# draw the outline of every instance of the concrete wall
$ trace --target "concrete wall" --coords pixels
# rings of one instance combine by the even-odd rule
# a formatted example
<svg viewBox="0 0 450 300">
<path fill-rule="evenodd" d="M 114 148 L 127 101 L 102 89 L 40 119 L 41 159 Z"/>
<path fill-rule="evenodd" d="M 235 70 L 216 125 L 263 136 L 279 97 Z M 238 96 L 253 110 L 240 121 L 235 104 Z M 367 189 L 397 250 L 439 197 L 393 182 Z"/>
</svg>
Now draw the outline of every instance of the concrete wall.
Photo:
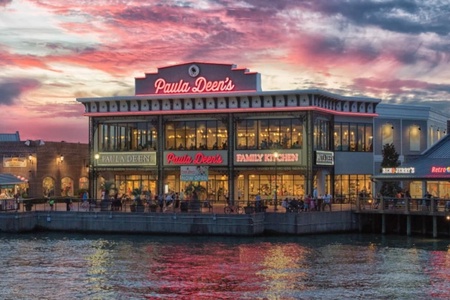
<svg viewBox="0 0 450 300">
<path fill-rule="evenodd" d="M 284 214 L 276 213 L 267 213 L 265 217 L 264 228 L 265 226 L 265 232 L 269 233 L 290 234 L 296 235 L 307 234 L 354 231 L 358 229 L 357 218 L 352 211 L 338 211 L 336 212 L 309 212 L 299 214 L 291 213 Z"/>
<path fill-rule="evenodd" d="M 245 214 L 235 214 L 231 215 L 219 214 L 198 214 L 188 213 L 184 214 L 158 213 L 124 213 L 102 212 L 73 212 L 56 211 L 50 212 L 6 213 L 0 215 L 0 232 L 16 232 L 31 231 L 35 229 L 58 231 L 96 232 L 115 233 L 177 234 L 204 235 L 256 236 L 266 233 L 289 234 L 305 234 L 352 231 L 358 228 L 354 216 L 350 211 L 336 212 L 321 212 L 294 214 L 271 213 Z"/>
</svg>

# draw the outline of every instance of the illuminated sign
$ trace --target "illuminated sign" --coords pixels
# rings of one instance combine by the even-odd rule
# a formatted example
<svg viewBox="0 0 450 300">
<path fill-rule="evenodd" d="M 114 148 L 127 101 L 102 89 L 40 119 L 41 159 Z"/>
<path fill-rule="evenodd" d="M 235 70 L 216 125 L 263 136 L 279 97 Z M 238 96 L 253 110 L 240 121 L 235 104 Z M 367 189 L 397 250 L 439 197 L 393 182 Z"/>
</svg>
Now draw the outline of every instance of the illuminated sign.
<svg viewBox="0 0 450 300">
<path fill-rule="evenodd" d="M 382 168 L 382 174 L 414 174 L 415 172 L 415 168 L 413 167 L 398 167 L 396 168 Z"/>
<path fill-rule="evenodd" d="M 276 159 L 278 163 L 279 162 L 297 162 L 299 161 L 299 157 L 297 153 L 289 153 L 281 154 L 283 153 L 278 154 L 278 158 L 275 157 L 273 153 L 263 154 L 265 153 L 257 153 L 253 154 L 236 154 L 236 161 L 237 163 L 244 162 L 244 163 L 249 162 L 275 162 Z"/>
<path fill-rule="evenodd" d="M 450 167 L 438 167 L 432 166 L 431 169 L 431 173 L 450 173 Z"/>
<path fill-rule="evenodd" d="M 260 77 L 260 73 L 251 72 L 247 69 L 243 68 L 238 68 L 234 65 L 230 64 L 223 64 L 201 63 L 194 62 L 167 67 L 159 68 L 157 73 L 146 73 L 144 78 L 135 78 L 135 95 L 151 94 L 156 95 L 194 94 L 211 93 L 225 93 L 241 91 L 257 91 L 261 90 Z"/>
<path fill-rule="evenodd" d="M 330 165 L 330 166 L 334 165 L 334 152 L 326 151 L 316 151 L 316 165 Z"/>
<path fill-rule="evenodd" d="M 162 78 L 157 79 L 154 84 L 155 90 L 155 94 L 187 93 L 193 93 L 216 92 L 224 92 L 233 91 L 235 87 L 234 83 L 231 79 L 227 77 L 223 80 L 210 81 L 203 77 L 198 77 L 195 81 L 193 85 L 190 83 L 183 80 L 182 79 L 177 82 L 166 82 L 166 80 Z"/>
<path fill-rule="evenodd" d="M 164 162 L 165 165 L 227 165 L 227 151 L 210 151 L 206 152 L 188 151 L 173 151 L 171 152 L 166 152 L 164 156 L 165 157 Z"/>
<path fill-rule="evenodd" d="M 181 181 L 208 181 L 208 173 L 209 167 L 207 166 L 181 166 L 180 169 L 180 177 Z"/>
<path fill-rule="evenodd" d="M 7 168 L 8 167 L 15 167 L 22 168 L 27 167 L 27 159 L 23 157 L 3 157 L 3 167 Z"/>
<path fill-rule="evenodd" d="M 99 153 L 99 157 L 95 162 L 97 166 L 156 166 L 156 152 L 128 152 L 124 153 L 108 152 L 103 152 Z"/>
<path fill-rule="evenodd" d="M 236 165 L 272 165 L 272 167 L 275 163 L 282 165 L 296 165 L 300 164 L 301 160 L 301 150 L 295 150 L 291 151 L 287 150 L 282 150 L 278 151 L 278 157 L 275 157 L 274 152 L 270 151 L 256 151 L 246 150 L 237 152 L 234 157 L 234 161 Z"/>
</svg>

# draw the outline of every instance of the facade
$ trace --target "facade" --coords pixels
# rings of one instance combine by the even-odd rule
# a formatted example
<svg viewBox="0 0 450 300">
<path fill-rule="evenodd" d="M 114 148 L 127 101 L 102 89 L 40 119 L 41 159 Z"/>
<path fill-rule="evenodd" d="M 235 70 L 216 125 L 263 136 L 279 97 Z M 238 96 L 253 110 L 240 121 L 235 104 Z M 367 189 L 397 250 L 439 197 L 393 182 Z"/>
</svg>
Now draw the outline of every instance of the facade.
<svg viewBox="0 0 450 300">
<path fill-rule="evenodd" d="M 447 137 L 449 116 L 441 112 L 436 111 L 427 106 L 382 104 L 377 105 L 378 117 L 374 119 L 374 168 L 373 173 L 377 183 L 373 190 L 379 190 L 382 178 L 393 180 L 398 179 L 402 187 L 409 190 L 413 198 L 422 198 L 427 190 L 431 191 L 435 197 L 442 197 L 450 192 L 450 186 L 445 175 L 440 179 L 430 166 L 441 167 L 445 166 L 442 161 L 437 161 L 435 157 L 429 156 L 430 151 L 435 151 L 437 144 L 442 149 L 442 143 Z M 398 154 L 401 165 L 396 171 L 381 168 L 383 144 L 393 144 Z M 450 152 L 440 151 L 438 159 L 450 159 Z M 414 167 L 409 163 L 417 159 L 428 162 L 428 164 L 420 164 Z"/>
<path fill-rule="evenodd" d="M 0 174 L 12 174 L 23 182 L 19 184 L 10 184 L 1 186 L 0 199 L 12 198 L 16 194 L 26 197 L 38 198 L 52 196 L 78 196 L 78 192 L 83 189 L 88 189 L 89 185 L 88 180 L 88 145 L 79 143 L 53 142 L 45 142 L 41 140 L 34 141 L 29 140 L 25 141 L 6 141 L 0 142 L 0 156 L 2 160 L 0 167 Z"/>
<path fill-rule="evenodd" d="M 85 115 L 89 117 L 90 191 L 98 198 L 107 184 L 113 185 L 119 195 L 129 194 L 136 188 L 153 196 L 173 192 L 189 195 L 193 189 L 198 190 L 202 199 L 231 202 L 253 200 L 257 194 L 275 204 L 285 198 L 303 197 L 316 191 L 318 195 L 328 193 L 341 196 L 343 201 L 349 201 L 355 198 L 359 188 L 371 193 L 371 177 L 373 173 L 373 126 L 379 99 L 362 97 L 347 97 L 317 90 L 261 91 L 259 74 L 228 64 L 192 63 L 164 67 L 135 80 L 135 95 L 127 96 L 76 99 L 85 106 Z"/>
</svg>

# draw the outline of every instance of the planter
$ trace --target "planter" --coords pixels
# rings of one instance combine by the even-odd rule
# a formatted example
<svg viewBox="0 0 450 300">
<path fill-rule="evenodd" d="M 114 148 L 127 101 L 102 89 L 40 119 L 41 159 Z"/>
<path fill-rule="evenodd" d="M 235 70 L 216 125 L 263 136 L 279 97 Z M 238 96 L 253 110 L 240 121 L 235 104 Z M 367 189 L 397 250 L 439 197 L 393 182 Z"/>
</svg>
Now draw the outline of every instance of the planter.
<svg viewBox="0 0 450 300">
<path fill-rule="evenodd" d="M 183 202 L 181 202 L 180 207 L 180 211 L 183 212 L 188 212 L 189 203 L 185 201 Z"/>
<path fill-rule="evenodd" d="M 144 212 L 145 208 L 145 206 L 143 205 L 136 205 L 135 208 L 135 212 Z"/>
<path fill-rule="evenodd" d="M 157 206 L 155 205 L 151 205 L 153 206 L 149 206 L 149 212 L 156 212 L 157 210 Z"/>
<path fill-rule="evenodd" d="M 255 212 L 255 207 L 253 206 L 247 206 L 245 207 L 244 208 L 245 214 L 251 214 Z"/>
<path fill-rule="evenodd" d="M 25 206 L 25 210 L 27 211 L 31 211 L 32 210 L 33 204 L 31 203 L 26 203 Z"/>
</svg>

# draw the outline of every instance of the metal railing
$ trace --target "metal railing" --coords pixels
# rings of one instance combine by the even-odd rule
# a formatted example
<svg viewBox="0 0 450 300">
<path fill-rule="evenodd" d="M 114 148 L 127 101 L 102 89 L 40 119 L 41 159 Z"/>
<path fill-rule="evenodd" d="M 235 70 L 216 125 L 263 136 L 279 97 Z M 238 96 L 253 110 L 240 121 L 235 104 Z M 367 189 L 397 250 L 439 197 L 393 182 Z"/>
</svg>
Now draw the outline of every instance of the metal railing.
<svg viewBox="0 0 450 300">
<path fill-rule="evenodd" d="M 228 202 L 221 200 L 177 201 L 157 203 L 148 204 L 143 201 L 143 206 L 136 206 L 134 200 L 127 200 L 123 201 L 117 200 L 88 199 L 84 202 L 82 198 L 74 197 L 53 197 L 51 198 L 44 198 L 22 199 L 18 201 L 14 199 L 8 199 L 0 200 L 0 212 L 52 211 L 92 212 L 107 211 L 128 213 L 133 212 L 179 212 L 212 213 L 221 214 L 270 212 L 283 213 L 297 213 L 323 211 L 340 211 L 356 209 L 356 204 L 340 202 L 332 199 L 330 204 L 323 203 L 323 199 L 314 199 L 314 206 L 310 205 L 307 209 L 302 201 L 288 201 L 288 206 L 284 208 L 284 199 L 278 199 L 276 206 L 274 200 L 262 200 L 258 202 L 254 200 L 237 200 Z"/>
</svg>

